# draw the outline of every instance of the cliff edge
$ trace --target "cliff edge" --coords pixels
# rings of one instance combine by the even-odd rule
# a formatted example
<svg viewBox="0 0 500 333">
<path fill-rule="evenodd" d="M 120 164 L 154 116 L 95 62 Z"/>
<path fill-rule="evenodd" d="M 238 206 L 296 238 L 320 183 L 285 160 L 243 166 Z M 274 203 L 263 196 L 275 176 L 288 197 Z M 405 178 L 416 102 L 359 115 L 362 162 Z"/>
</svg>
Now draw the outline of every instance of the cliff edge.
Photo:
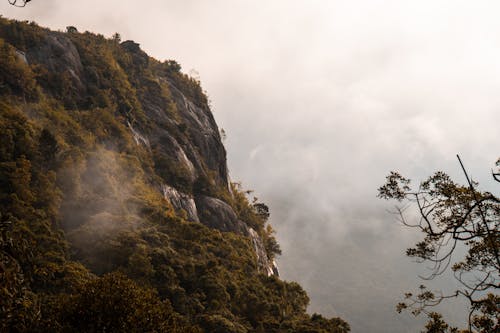
<svg viewBox="0 0 500 333">
<path fill-rule="evenodd" d="M 133 41 L 121 41 L 119 35 L 108 38 L 88 32 L 80 33 L 73 26 L 63 33 L 42 28 L 33 23 L 12 21 L 0 18 L 0 191 L 0 274 L 5 287 L 0 290 L 0 307 L 4 315 L 0 322 L 0 331 L 68 332 L 76 331 L 235 332 L 346 332 L 350 328 L 341 320 L 306 314 L 308 297 L 297 283 L 280 281 L 274 258 L 281 252 L 267 220 L 269 213 L 266 204 L 249 200 L 240 186 L 229 181 L 225 150 L 206 96 L 198 81 L 182 73 L 180 65 L 173 60 L 159 61 L 149 56 Z"/>
</svg>

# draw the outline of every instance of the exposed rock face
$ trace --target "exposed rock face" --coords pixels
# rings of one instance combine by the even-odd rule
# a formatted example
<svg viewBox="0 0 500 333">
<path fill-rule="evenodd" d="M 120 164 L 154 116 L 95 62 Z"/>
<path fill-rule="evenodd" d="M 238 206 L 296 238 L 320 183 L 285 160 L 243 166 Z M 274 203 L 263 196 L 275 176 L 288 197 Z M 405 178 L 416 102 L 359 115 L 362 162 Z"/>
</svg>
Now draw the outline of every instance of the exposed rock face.
<svg viewBox="0 0 500 333">
<path fill-rule="evenodd" d="M 226 152 L 221 140 L 218 128 L 212 114 L 208 108 L 195 105 L 171 82 L 166 80 L 175 103 L 179 119 L 173 119 L 163 111 L 165 107 L 160 100 L 150 100 L 143 104 L 145 111 L 149 118 L 154 120 L 157 125 L 152 128 L 150 135 L 152 145 L 182 164 L 189 172 L 191 182 L 199 176 L 213 177 L 215 183 L 223 188 L 228 188 L 228 174 L 226 162 Z"/>
<path fill-rule="evenodd" d="M 182 123 L 186 126 L 192 149 L 189 149 L 203 158 L 194 160 L 197 169 L 202 168 L 203 164 L 209 169 L 215 171 L 215 181 L 223 187 L 228 188 L 228 182 L 227 184 L 228 174 L 226 160 L 226 152 L 221 140 L 218 128 L 211 112 L 207 107 L 200 107 L 196 105 L 180 92 L 176 87 L 171 84 L 170 88 L 173 97 L 177 102 L 177 109 L 182 119 Z"/>
<path fill-rule="evenodd" d="M 248 232 L 254 246 L 255 252 L 257 257 L 257 261 L 259 269 L 264 272 L 269 276 L 273 275 L 279 275 L 277 271 L 275 272 L 278 274 L 275 274 L 274 265 L 276 263 L 270 263 L 262 240 L 261 238 L 255 230 L 251 228 L 248 228 Z"/>
<path fill-rule="evenodd" d="M 133 128 L 133 126 L 129 123 L 131 122 L 127 122 L 127 124 L 132 133 L 134 140 L 138 145 L 141 144 L 145 145 L 146 147 L 150 148 L 150 144 L 148 139 L 143 136 L 140 132 Z"/>
<path fill-rule="evenodd" d="M 175 161 L 181 168 L 187 172 L 187 177 L 190 183 L 192 184 L 200 174 L 205 174 L 205 171 L 200 164 L 195 162 L 201 160 L 201 157 L 193 151 L 193 146 L 188 145 L 184 148 L 180 145 L 176 138 L 172 135 L 166 129 L 158 127 L 153 134 L 151 140 L 154 147 L 162 154 Z M 185 151 L 192 157 L 189 158 Z M 194 166 L 193 162 L 195 163 L 197 167 Z"/>
<path fill-rule="evenodd" d="M 198 196 L 196 199 L 196 205 L 200 213 L 199 217 L 203 224 L 221 231 L 239 233 L 237 234 L 248 235 L 246 224 L 238 219 L 231 206 L 221 200 L 215 198 L 204 196 Z"/>
<path fill-rule="evenodd" d="M 179 86 L 174 77 L 163 75 L 161 71 L 145 76 L 136 75 L 140 78 L 135 89 L 142 92 L 137 96 L 145 118 L 128 117 L 134 110 L 119 110 L 124 123 L 136 144 L 145 148 L 173 169 L 174 178 L 180 177 L 183 186 L 164 179 L 170 185 L 160 184 L 163 196 L 180 215 L 193 222 L 199 222 L 224 232 L 233 232 L 250 238 L 254 246 L 259 270 L 269 275 L 278 275 L 276 264 L 269 260 L 261 236 L 240 219 L 229 204 L 219 199 L 193 192 L 195 182 L 201 177 L 209 179 L 212 185 L 230 191 L 228 170 L 226 160 L 226 152 L 222 143 L 219 130 L 207 103 L 191 98 L 185 87 Z M 91 81 L 98 84 L 94 67 L 85 65 L 82 61 L 84 53 L 80 56 L 78 47 L 66 33 L 46 31 L 44 42 L 23 52 L 19 51 L 18 56 L 23 62 L 43 65 L 49 72 L 64 73 L 78 95 L 88 94 Z M 140 71 L 146 68 L 151 60 L 138 44 L 132 41 L 127 41 L 120 44 L 121 49 L 131 57 L 135 70 Z"/>
<path fill-rule="evenodd" d="M 233 232 L 247 236 L 250 238 L 254 247 L 257 258 L 257 263 L 259 271 L 263 272 L 269 276 L 274 275 L 279 276 L 278 268 L 275 262 L 269 260 L 262 238 L 255 230 L 242 221 L 238 219 L 234 211 L 227 203 L 215 198 L 205 196 L 201 196 L 195 199 L 200 211 L 200 221 L 210 227 L 223 231 Z"/>
<path fill-rule="evenodd" d="M 140 49 L 140 44 L 130 40 L 128 40 L 121 43 L 122 48 L 132 54 L 134 64 L 139 67 L 146 66 L 149 61 L 149 57 L 145 52 Z"/>
<path fill-rule="evenodd" d="M 279 269 L 277 264 L 275 260 L 273 260 L 272 263 L 272 267 L 273 273 L 275 276 L 279 276 L 280 275 L 279 273 Z"/>
<path fill-rule="evenodd" d="M 221 140 L 218 127 L 207 104 L 196 104 L 186 96 L 170 77 L 158 75 L 154 81 L 149 81 L 141 88 L 146 90 L 140 102 L 152 126 L 142 125 L 149 128 L 144 131 L 152 147 L 181 164 L 189 174 L 189 179 L 193 183 L 199 175 L 214 179 L 216 185 L 228 189 L 228 174 L 226 160 L 226 152 Z M 146 65 L 148 56 L 140 49 L 138 44 L 131 41 L 126 41 L 121 44 L 125 52 L 130 53 L 138 67 Z M 170 96 L 168 99 L 160 97 L 162 91 L 161 84 L 168 86 Z M 172 102 L 175 106 L 175 111 L 167 111 Z"/>
<path fill-rule="evenodd" d="M 162 189 L 165 199 L 169 201 L 176 210 L 186 213 L 187 220 L 195 222 L 200 222 L 198 216 L 197 208 L 194 199 L 190 196 L 186 194 L 180 192 L 174 188 L 167 185 L 163 185 Z"/>
<path fill-rule="evenodd" d="M 44 65 L 49 72 L 63 73 L 67 73 L 71 79 L 74 87 L 81 91 L 84 91 L 84 85 L 82 77 L 84 70 L 77 48 L 65 34 L 58 32 L 49 31 L 46 35 L 44 43 L 40 44 L 40 47 L 29 49 L 26 53 L 26 58 L 29 63 L 36 63 Z"/>
<path fill-rule="evenodd" d="M 16 56 L 22 61 L 26 64 L 29 64 L 28 60 L 27 60 L 25 52 L 18 50 L 16 50 Z"/>
</svg>

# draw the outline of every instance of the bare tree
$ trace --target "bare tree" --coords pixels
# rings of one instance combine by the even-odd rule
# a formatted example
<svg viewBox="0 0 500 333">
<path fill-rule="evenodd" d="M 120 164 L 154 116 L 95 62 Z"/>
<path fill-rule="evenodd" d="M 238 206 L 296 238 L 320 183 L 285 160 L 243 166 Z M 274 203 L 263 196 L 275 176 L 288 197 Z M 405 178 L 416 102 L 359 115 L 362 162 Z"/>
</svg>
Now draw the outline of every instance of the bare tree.
<svg viewBox="0 0 500 333">
<path fill-rule="evenodd" d="M 445 299 L 463 297 L 469 302 L 468 328 L 464 332 L 479 332 L 483 333 L 500 332 L 500 296 L 498 292 L 500 288 L 500 199 L 488 192 L 481 192 L 476 189 L 478 184 L 469 177 L 459 156 L 457 155 L 468 185 L 460 185 L 452 181 L 448 175 L 442 172 L 437 172 L 419 185 L 415 190 L 410 187 L 410 180 L 393 171 L 387 178 L 386 184 L 379 189 L 379 197 L 386 199 L 394 199 L 408 204 L 404 207 L 398 207 L 397 212 L 402 223 L 406 226 L 419 229 L 424 235 L 423 240 L 407 250 L 406 254 L 420 262 L 430 262 L 432 266 L 431 274 L 423 279 L 430 280 L 450 269 L 461 287 L 449 294 L 431 291 L 422 285 L 418 294 L 407 293 L 405 302 L 398 304 L 397 310 L 410 309 L 415 316 L 422 312 L 427 313 L 431 319 L 427 327 L 428 332 L 457 332 L 457 330 L 441 323 L 439 314 L 425 310 L 439 304 Z M 417 207 L 419 215 L 416 221 L 408 221 L 405 215 L 405 209 L 412 205 Z M 459 247 L 466 249 L 466 254 L 454 263 Z M 493 178 L 500 183 L 500 173 L 492 171 Z M 500 158 L 497 162 L 497 167 L 500 167 Z M 434 327 L 440 327 L 439 331 Z"/>
</svg>

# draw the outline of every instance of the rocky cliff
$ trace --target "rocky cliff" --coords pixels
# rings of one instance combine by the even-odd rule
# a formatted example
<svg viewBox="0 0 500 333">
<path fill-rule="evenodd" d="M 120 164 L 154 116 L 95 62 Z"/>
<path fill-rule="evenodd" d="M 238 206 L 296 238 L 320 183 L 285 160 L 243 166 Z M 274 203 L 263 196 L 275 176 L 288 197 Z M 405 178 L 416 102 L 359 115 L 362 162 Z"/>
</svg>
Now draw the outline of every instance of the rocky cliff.
<svg viewBox="0 0 500 333">
<path fill-rule="evenodd" d="M 349 328 L 343 321 L 306 315 L 307 296 L 299 285 L 279 280 L 274 258 L 280 251 L 272 230 L 267 224 L 268 210 L 264 204 L 249 200 L 239 186 L 229 182 L 226 154 L 217 126 L 199 82 L 182 73 L 179 63 L 171 60 L 159 61 L 147 55 L 137 43 L 78 31 L 71 26 L 66 33 L 51 31 L 31 24 L 0 19 L 0 190 L 0 273 L 6 287 L 0 290 L 0 307 L 7 316 L 0 323 L 0 331 L 105 331 L 225 332 L 298 331 L 323 332 L 322 327 L 330 327 L 332 332 L 344 332 Z"/>
<path fill-rule="evenodd" d="M 145 70 L 152 64 L 161 68 L 162 64 L 151 58 L 134 41 L 116 42 L 116 50 L 131 62 L 133 72 L 128 72 L 126 65 L 123 75 L 134 79 L 130 92 L 142 90 L 130 104 L 117 100 L 118 105 L 117 114 L 123 127 L 127 128 L 129 132 L 123 136 L 130 136 L 137 145 L 142 145 L 155 164 L 155 168 L 161 179 L 151 181 L 161 191 L 167 202 L 171 204 L 178 214 L 185 214 L 187 220 L 201 223 L 224 232 L 234 232 L 251 238 L 256 247 L 259 269 L 273 275 L 273 267 L 269 263 L 269 256 L 265 251 L 261 236 L 255 232 L 251 233 L 248 224 L 239 218 L 229 203 L 223 200 L 230 188 L 225 150 L 220 137 L 219 130 L 198 82 L 183 75 L 179 72 L 169 73 L 169 67 L 177 66 L 174 62 L 169 63 L 166 70 Z M 97 68 L 88 61 L 88 55 L 79 55 L 86 52 L 85 45 L 74 41 L 71 37 L 78 37 L 77 31 L 70 33 L 45 31 L 36 43 L 15 50 L 20 60 L 47 73 L 47 84 L 53 84 L 52 80 L 63 79 L 64 88 L 74 95 L 76 101 L 65 102 L 75 109 L 82 104 L 87 107 L 84 97 L 102 83 Z M 187 92 L 183 92 L 186 83 L 190 86 Z M 179 71 L 181 68 L 174 68 L 170 71 Z M 106 54 L 95 54 L 104 58 Z"/>
</svg>

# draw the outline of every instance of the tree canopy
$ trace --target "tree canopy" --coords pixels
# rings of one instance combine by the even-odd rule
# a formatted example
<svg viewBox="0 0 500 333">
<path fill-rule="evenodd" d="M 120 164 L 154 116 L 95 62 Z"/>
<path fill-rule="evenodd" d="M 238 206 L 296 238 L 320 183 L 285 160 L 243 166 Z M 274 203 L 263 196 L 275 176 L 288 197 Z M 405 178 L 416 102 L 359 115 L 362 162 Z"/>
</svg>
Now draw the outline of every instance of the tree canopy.
<svg viewBox="0 0 500 333">
<path fill-rule="evenodd" d="M 405 295 L 406 301 L 399 304 L 396 310 L 410 309 L 415 316 L 424 311 L 430 318 L 426 332 L 459 332 L 443 321 L 440 315 L 434 312 L 428 312 L 428 308 L 439 304 L 445 299 L 461 297 L 467 300 L 469 305 L 468 328 L 463 332 L 475 332 L 488 333 L 500 331 L 500 297 L 498 293 L 500 286 L 500 199 L 491 193 L 479 191 L 477 183 L 470 179 L 460 159 L 457 155 L 465 175 L 467 185 L 456 184 L 446 173 L 437 172 L 413 189 L 410 180 L 393 171 L 387 178 L 386 184 L 379 188 L 379 197 L 386 199 L 393 199 L 416 206 L 419 217 L 415 220 L 408 220 L 404 210 L 409 206 L 397 208 L 400 219 L 405 226 L 414 227 L 421 231 L 424 238 L 413 247 L 408 249 L 406 254 L 420 262 L 432 263 L 432 270 L 428 280 L 442 274 L 450 269 L 461 287 L 449 294 L 434 292 L 422 285 L 418 294 L 409 293 Z M 455 262 L 461 249 L 465 249 L 465 255 Z M 494 179 L 499 182 L 498 172 L 492 172 Z M 500 168 L 500 158 L 495 165 Z"/>
</svg>

